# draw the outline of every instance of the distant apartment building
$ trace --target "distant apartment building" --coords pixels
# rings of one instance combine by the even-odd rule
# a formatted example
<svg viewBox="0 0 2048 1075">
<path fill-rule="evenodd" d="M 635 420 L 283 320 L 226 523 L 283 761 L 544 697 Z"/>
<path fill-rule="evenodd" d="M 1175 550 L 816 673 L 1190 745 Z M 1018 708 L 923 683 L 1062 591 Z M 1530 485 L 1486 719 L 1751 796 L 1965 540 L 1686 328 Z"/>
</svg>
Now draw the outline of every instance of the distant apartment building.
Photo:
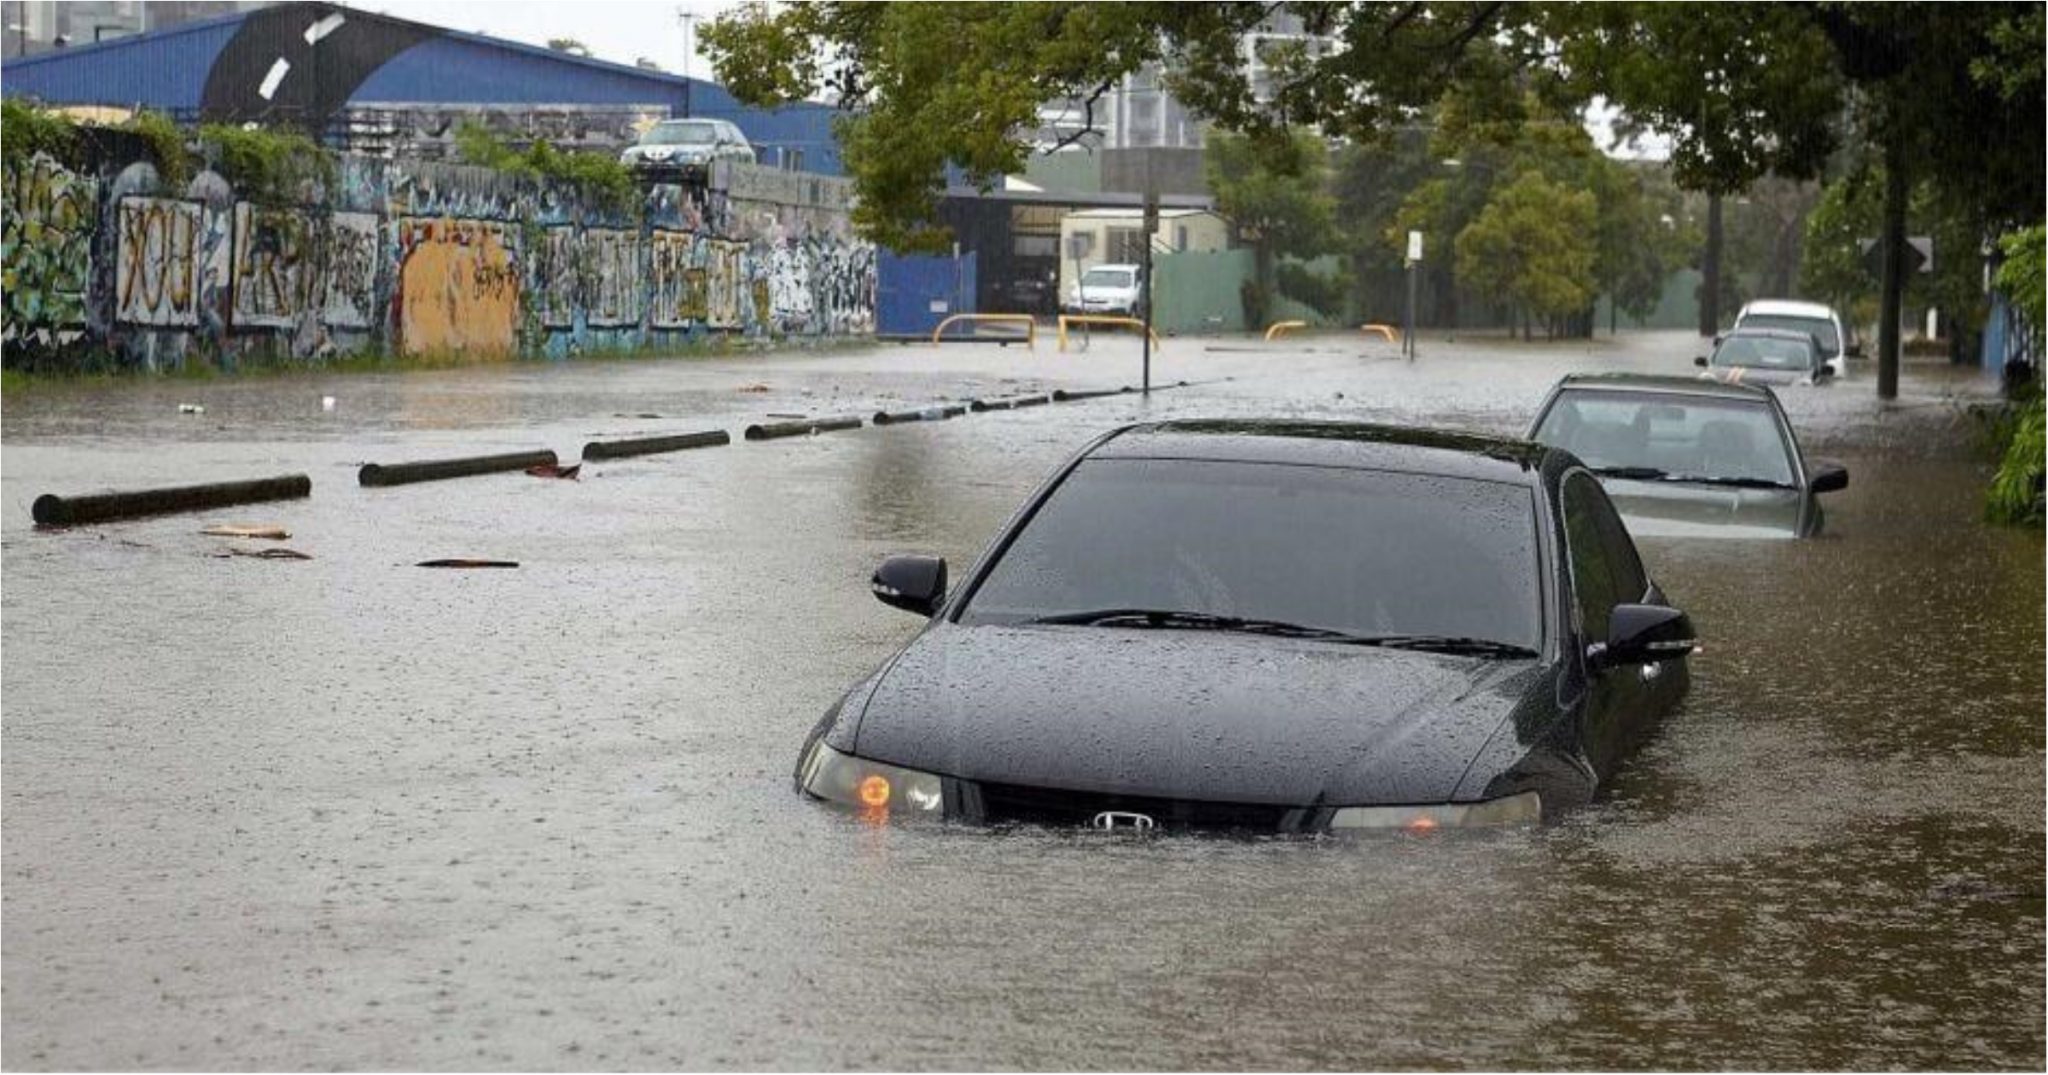
<svg viewBox="0 0 2048 1075">
<path fill-rule="evenodd" d="M 1093 104 L 1092 111 L 1082 99 L 1067 99 L 1047 103 L 1039 109 L 1040 127 L 1029 140 L 1042 151 L 1064 143 L 1089 149 L 1199 149 L 1203 144 L 1205 123 L 1165 87 L 1159 65 L 1149 65 L 1126 76 Z M 1303 49 L 1312 57 L 1329 53 L 1336 40 L 1307 33 L 1299 16 L 1278 13 L 1239 40 L 1241 62 L 1256 101 L 1269 102 L 1274 94 L 1274 59 L 1283 49 Z"/>
<path fill-rule="evenodd" d="M 0 53 L 7 58 L 32 55 L 61 47 L 82 45 L 169 27 L 196 20 L 269 6 L 268 0 L 69 0 L 6 0 L 0 3 L 0 23 L 4 23 L 4 41 L 0 41 Z"/>
</svg>

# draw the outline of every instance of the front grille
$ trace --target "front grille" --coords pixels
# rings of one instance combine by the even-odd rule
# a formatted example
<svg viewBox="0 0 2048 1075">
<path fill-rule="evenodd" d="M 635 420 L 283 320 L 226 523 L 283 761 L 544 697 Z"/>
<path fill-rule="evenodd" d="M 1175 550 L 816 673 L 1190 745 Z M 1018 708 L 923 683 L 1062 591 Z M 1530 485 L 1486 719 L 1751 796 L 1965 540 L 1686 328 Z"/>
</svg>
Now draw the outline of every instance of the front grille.
<svg viewBox="0 0 2048 1075">
<path fill-rule="evenodd" d="M 1054 826 L 1087 826 L 1103 812 L 1138 813 L 1149 817 L 1162 829 L 1302 832 L 1312 811 L 1291 806 L 1159 798 L 990 783 L 963 783 L 967 808 L 961 812 L 969 818 L 991 824 L 1018 823 Z"/>
</svg>

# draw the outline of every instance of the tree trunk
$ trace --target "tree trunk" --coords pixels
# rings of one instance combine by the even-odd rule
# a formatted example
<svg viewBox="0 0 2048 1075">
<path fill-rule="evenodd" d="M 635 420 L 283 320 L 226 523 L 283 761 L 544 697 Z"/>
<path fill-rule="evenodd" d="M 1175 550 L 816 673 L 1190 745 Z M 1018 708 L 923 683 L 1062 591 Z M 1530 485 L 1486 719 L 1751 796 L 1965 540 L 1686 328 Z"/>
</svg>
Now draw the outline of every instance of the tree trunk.
<svg viewBox="0 0 2048 1075">
<path fill-rule="evenodd" d="M 1897 398 L 1900 365 L 1901 321 L 1904 281 L 1905 220 L 1908 194 L 1905 155 L 1899 147 L 1900 137 L 1893 133 L 1885 146 L 1886 182 L 1883 205 L 1881 299 L 1878 345 L 1878 397 L 1884 401 Z"/>
<path fill-rule="evenodd" d="M 1702 262 L 1702 278 L 1700 294 L 1699 329 L 1702 338 L 1718 335 L 1720 328 L 1720 291 L 1723 233 L 1722 194 L 1709 192 L 1705 251 Z"/>
</svg>

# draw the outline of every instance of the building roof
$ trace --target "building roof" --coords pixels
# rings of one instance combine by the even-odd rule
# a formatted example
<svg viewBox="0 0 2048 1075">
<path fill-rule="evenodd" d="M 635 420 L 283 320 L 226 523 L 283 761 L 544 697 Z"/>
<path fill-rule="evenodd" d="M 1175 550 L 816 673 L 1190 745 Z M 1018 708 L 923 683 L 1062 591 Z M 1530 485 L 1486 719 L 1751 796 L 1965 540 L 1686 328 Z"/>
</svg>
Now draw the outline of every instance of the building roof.
<svg viewBox="0 0 2048 1075">
<path fill-rule="evenodd" d="M 839 172 L 830 106 L 802 103 L 771 111 L 745 107 L 717 84 L 325 3 L 293 3 L 240 12 L 6 62 L 3 92 L 60 104 L 137 106 L 231 122 L 287 120 L 320 129 L 344 107 L 580 105 L 666 107 L 671 115 L 696 115 L 732 120 L 756 143 L 801 148 L 812 170 Z"/>
</svg>

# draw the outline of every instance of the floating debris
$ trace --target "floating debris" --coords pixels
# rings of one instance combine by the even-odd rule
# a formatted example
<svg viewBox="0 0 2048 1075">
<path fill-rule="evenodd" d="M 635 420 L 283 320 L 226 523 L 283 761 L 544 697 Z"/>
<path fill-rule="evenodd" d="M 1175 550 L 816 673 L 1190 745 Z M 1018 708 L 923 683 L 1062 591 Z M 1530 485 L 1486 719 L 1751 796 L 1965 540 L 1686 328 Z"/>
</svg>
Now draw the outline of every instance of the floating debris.
<svg viewBox="0 0 2048 1075">
<path fill-rule="evenodd" d="M 416 566 L 432 568 L 472 569 L 479 568 L 516 568 L 520 566 L 518 562 L 511 561 L 465 558 L 446 558 L 418 562 Z"/>
<path fill-rule="evenodd" d="M 539 464 L 526 469 L 524 473 L 535 477 L 577 480 L 581 467 L 581 463 L 565 466 L 558 464 Z"/>
<path fill-rule="evenodd" d="M 288 540 L 291 536 L 290 532 L 282 527 L 271 525 L 237 524 L 219 524 L 203 528 L 201 534 L 209 536 L 279 540 Z"/>
<path fill-rule="evenodd" d="M 209 554 L 215 558 L 242 557 L 272 560 L 313 560 L 311 555 L 294 549 L 278 547 L 259 549 L 253 549 L 231 546 L 221 551 Z"/>
</svg>

